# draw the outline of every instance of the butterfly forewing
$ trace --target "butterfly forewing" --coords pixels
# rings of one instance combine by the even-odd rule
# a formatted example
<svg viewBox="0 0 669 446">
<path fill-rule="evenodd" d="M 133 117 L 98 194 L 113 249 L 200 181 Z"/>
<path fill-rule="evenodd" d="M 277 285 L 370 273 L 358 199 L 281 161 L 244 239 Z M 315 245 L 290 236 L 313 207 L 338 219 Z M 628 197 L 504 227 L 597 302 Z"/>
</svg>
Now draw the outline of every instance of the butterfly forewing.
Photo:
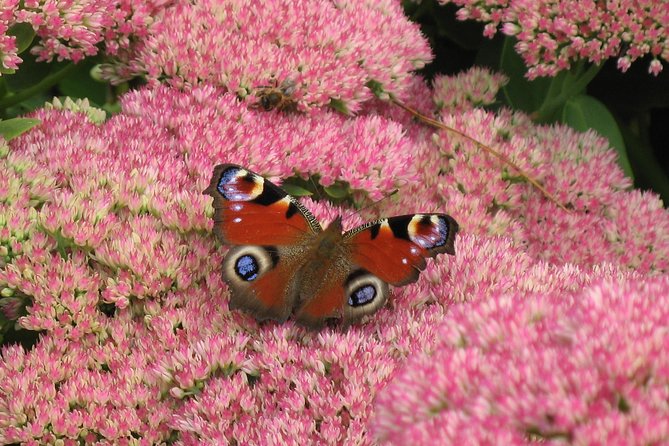
<svg viewBox="0 0 669 446">
<path fill-rule="evenodd" d="M 296 272 L 300 270 L 308 255 L 310 239 L 322 230 L 315 217 L 298 202 L 284 191 L 261 176 L 237 165 L 225 164 L 216 166 L 209 187 L 203 192 L 214 197 L 214 232 L 224 244 L 238 245 L 226 255 L 223 264 L 223 277 L 231 291 L 230 309 L 245 309 L 259 319 L 285 320 L 291 313 L 297 299 L 299 276 Z"/>
<path fill-rule="evenodd" d="M 416 281 L 420 273 L 425 267 L 427 258 L 442 253 L 455 254 L 454 241 L 459 228 L 454 219 L 446 214 L 411 214 L 383 219 L 351 230 L 344 235 L 345 242 L 351 246 L 351 260 L 384 281 L 396 286 L 401 286 Z"/>
<path fill-rule="evenodd" d="M 261 176 L 239 166 L 231 164 L 216 165 L 209 187 L 203 192 L 214 197 L 214 232 L 225 244 L 240 245 L 291 245 L 303 239 L 305 234 L 318 232 L 322 230 L 314 216 L 296 200 L 284 191 Z"/>
</svg>

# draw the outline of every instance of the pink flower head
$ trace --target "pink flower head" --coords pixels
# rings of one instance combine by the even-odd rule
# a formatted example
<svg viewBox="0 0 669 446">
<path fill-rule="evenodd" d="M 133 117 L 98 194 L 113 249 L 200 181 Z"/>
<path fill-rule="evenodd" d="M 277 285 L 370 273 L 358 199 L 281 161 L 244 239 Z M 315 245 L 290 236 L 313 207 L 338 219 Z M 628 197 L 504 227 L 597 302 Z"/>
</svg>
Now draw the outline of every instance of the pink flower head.
<svg viewBox="0 0 669 446">
<path fill-rule="evenodd" d="M 563 213 L 493 159 L 449 133 L 429 131 L 370 101 L 358 118 L 318 109 L 304 115 L 254 111 L 226 89 L 198 85 L 185 91 L 164 86 L 132 92 L 123 98 L 121 112 L 102 122 L 89 107 L 63 104 L 35 113 L 42 123 L 0 150 L 0 295 L 20 299 L 26 313 L 16 321 L 21 329 L 42 332 L 32 348 L 5 346 L 0 361 L 0 443 L 141 443 L 331 444 L 416 443 L 463 438 L 510 443 L 543 438 L 608 439 L 610 443 L 662 443 L 666 416 L 665 335 L 669 231 L 667 213 L 655 195 L 627 191 L 628 183 L 603 139 L 563 128 L 534 126 L 524 114 L 482 112 L 465 103 L 466 92 L 476 84 L 443 79 L 436 88 L 455 85 L 459 115 L 446 106 L 439 111 L 441 120 L 497 147 L 544 182 L 545 186 L 573 209 Z M 349 329 L 335 325 L 316 332 L 285 322 L 260 321 L 228 307 L 230 291 L 221 278 L 220 266 L 227 249 L 211 233 L 211 198 L 203 194 L 214 165 L 224 162 L 242 164 L 278 183 L 284 178 L 317 176 L 321 185 L 348 186 L 349 202 L 358 205 L 400 191 L 360 213 L 347 204 L 335 206 L 316 196 L 302 200 L 323 224 L 342 213 L 347 229 L 378 216 L 430 211 L 451 213 L 461 225 L 455 255 L 429 259 L 419 282 L 394 290 L 388 305 Z M 429 109 L 431 91 L 415 77 L 410 81 L 415 103 Z M 480 98 L 497 85 L 494 75 L 481 75 L 490 81 Z"/>
<path fill-rule="evenodd" d="M 416 26 L 404 17 L 400 4 L 396 0 L 328 2 L 314 0 L 245 2 L 212 0 L 201 0 L 194 2 L 179 2 L 160 15 L 151 36 L 144 40 L 121 66 L 106 68 L 107 75 L 118 79 L 125 75 L 145 74 L 153 82 L 162 77 L 173 86 L 188 87 L 204 83 L 220 86 L 242 97 L 255 94 L 258 88 L 291 85 L 289 94 L 302 110 L 330 104 L 350 112 L 358 111 L 361 103 L 371 98 L 371 91 L 366 85 L 372 81 L 386 92 L 403 97 L 408 86 L 411 71 L 421 67 L 432 58 L 429 47 Z"/>
<path fill-rule="evenodd" d="M 522 296 L 518 293 L 496 293 L 480 303 L 455 307 L 437 334 L 438 341 L 429 352 L 415 355 L 378 396 L 372 429 L 379 444 L 445 444 L 465 442 L 484 443 L 526 444 L 539 440 L 567 439 L 576 443 L 642 444 L 666 442 L 669 438 L 668 409 L 666 405 L 669 360 L 666 348 L 669 338 L 662 323 L 668 316 L 669 280 L 665 277 L 649 281 L 641 280 L 601 282 L 571 296 L 539 295 Z"/>
<path fill-rule="evenodd" d="M 598 2 L 576 2 L 569 0 L 553 0 L 535 1 L 517 0 L 507 1 L 439 0 L 443 4 L 452 2 L 460 7 L 457 15 L 460 20 L 472 19 L 487 23 L 484 34 L 490 38 L 500 26 L 503 33 L 518 38 L 516 50 L 524 60 L 528 68 L 527 77 L 531 79 L 541 76 L 552 76 L 581 58 L 597 64 L 611 57 L 618 57 L 618 68 L 625 72 L 631 62 L 648 54 L 654 58 L 649 67 L 649 73 L 656 75 L 663 69 L 658 56 L 665 60 L 668 53 L 666 36 L 669 29 L 669 4 L 650 0 L 633 1 L 627 0 L 606 3 Z"/>
<path fill-rule="evenodd" d="M 613 262 L 622 266 L 646 272 L 667 272 L 669 267 L 669 221 L 659 199 L 655 195 L 624 191 L 631 184 L 616 164 L 614 152 L 609 149 L 607 141 L 593 133 L 578 133 L 566 128 L 533 125 L 525 115 L 503 111 L 496 114 L 479 110 L 453 112 L 446 108 L 440 111 L 444 123 L 496 149 L 540 181 L 560 201 L 573 208 L 573 212 L 556 211 L 554 204 L 544 200 L 512 169 L 465 139 L 446 131 L 441 131 L 431 136 L 434 145 L 421 146 L 414 158 L 422 179 L 404 187 L 398 201 L 384 203 L 382 213 L 387 214 L 446 209 L 459 221 L 461 226 L 475 233 L 507 236 L 524 245 L 533 256 L 558 264 L 570 262 L 585 265 Z M 461 84 L 464 91 L 456 93 L 436 91 L 434 96 L 441 98 L 448 94 L 467 97 L 469 91 Z M 418 193 L 427 198 L 417 207 L 415 197 Z M 635 216 L 641 214 L 647 217 L 635 224 Z M 436 86 L 442 89 L 451 84 L 441 81 Z M 416 133 L 416 138 L 425 138 L 424 134 Z"/>
<path fill-rule="evenodd" d="M 0 58 L 4 69 L 17 69 L 22 59 L 17 56 L 15 37 L 6 34 L 10 27 L 23 23 L 30 24 L 37 34 L 37 43 L 31 50 L 40 61 L 63 60 L 71 60 L 77 62 L 88 56 L 97 55 L 100 45 L 105 44 L 108 54 L 116 54 L 121 50 L 127 51 L 130 45 L 130 38 L 135 39 L 146 36 L 153 21 L 151 16 L 164 6 L 164 0 L 153 1 L 132 2 L 125 0 L 88 0 L 24 1 L 10 0 L 4 1 L 0 7 Z"/>
<path fill-rule="evenodd" d="M 490 72 L 489 70 L 475 67 L 464 73 L 454 76 L 438 76 L 433 80 L 434 96 L 434 101 L 438 109 L 446 108 L 453 112 L 465 109 L 470 110 L 475 107 L 487 105 L 494 103 L 497 94 L 500 88 L 506 84 L 507 80 L 503 75 Z"/>
</svg>

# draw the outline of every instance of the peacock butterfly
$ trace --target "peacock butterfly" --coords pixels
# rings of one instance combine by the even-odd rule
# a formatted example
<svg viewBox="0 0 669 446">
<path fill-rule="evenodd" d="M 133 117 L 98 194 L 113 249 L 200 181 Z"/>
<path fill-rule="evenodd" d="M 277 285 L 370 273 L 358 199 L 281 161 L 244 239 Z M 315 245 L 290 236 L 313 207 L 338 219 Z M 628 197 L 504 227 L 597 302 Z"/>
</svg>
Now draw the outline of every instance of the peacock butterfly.
<svg viewBox="0 0 669 446">
<path fill-rule="evenodd" d="M 316 328 L 330 318 L 342 318 L 346 325 L 383 307 L 389 293 L 389 285 L 402 286 L 416 281 L 426 265 L 426 258 L 442 253 L 455 254 L 454 243 L 459 224 L 446 214 L 413 214 L 381 219 L 344 232 L 341 217 L 337 218 L 324 230 L 316 219 L 301 203 L 265 178 L 238 165 L 223 164 L 215 167 L 210 184 L 203 193 L 213 197 L 214 217 L 214 232 L 223 243 L 233 245 L 223 261 L 223 277 L 231 291 L 230 309 L 243 309 L 259 319 L 285 320 L 292 315 L 298 323 Z"/>
</svg>

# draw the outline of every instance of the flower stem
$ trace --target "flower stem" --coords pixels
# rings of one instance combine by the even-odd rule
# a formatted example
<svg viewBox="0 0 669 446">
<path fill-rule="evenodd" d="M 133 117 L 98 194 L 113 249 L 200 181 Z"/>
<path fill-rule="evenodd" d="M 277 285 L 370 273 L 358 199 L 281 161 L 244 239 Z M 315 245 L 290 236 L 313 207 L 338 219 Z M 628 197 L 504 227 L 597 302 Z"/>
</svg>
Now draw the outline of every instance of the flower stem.
<svg viewBox="0 0 669 446">
<path fill-rule="evenodd" d="M 583 91 L 592 80 L 599 72 L 602 65 L 593 64 L 584 70 L 584 61 L 579 61 L 571 72 L 567 73 L 563 82 L 552 82 L 546 100 L 537 111 L 532 114 L 535 121 L 544 123 L 554 121 L 553 117 L 557 109 L 563 107 L 566 101 Z"/>
<path fill-rule="evenodd" d="M 570 211 L 561 203 L 536 180 L 527 173 L 519 166 L 503 154 L 492 148 L 469 136 L 462 132 L 424 115 L 396 99 L 390 99 L 397 105 L 406 111 L 417 117 L 421 121 L 434 127 L 454 133 L 472 142 L 485 151 L 499 159 L 514 169 L 532 185 L 537 189 L 548 199 L 564 210 L 568 212 Z"/>
</svg>

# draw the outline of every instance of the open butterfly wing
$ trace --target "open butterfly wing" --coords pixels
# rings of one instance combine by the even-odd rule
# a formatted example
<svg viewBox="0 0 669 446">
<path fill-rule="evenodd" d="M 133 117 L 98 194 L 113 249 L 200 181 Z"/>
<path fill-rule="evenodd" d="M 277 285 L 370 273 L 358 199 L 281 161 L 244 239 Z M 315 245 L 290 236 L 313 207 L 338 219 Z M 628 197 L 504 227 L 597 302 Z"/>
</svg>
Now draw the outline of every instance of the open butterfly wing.
<svg viewBox="0 0 669 446">
<path fill-rule="evenodd" d="M 356 321 L 365 315 L 373 313 L 383 306 L 389 294 L 388 283 L 399 286 L 414 282 L 426 265 L 426 258 L 442 253 L 455 254 L 454 242 L 458 227 L 454 219 L 444 214 L 417 214 L 388 218 L 356 228 L 343 234 L 341 255 L 332 259 L 331 266 L 319 279 L 319 288 L 307 283 L 305 288 L 318 290 L 308 299 L 304 299 L 296 314 L 296 318 L 300 323 L 311 326 L 319 326 L 325 319 L 341 316 L 346 324 Z"/>
<path fill-rule="evenodd" d="M 231 291 L 230 309 L 241 308 L 261 319 L 285 320 L 291 313 L 297 297 L 297 285 L 299 278 L 295 272 L 300 269 L 308 248 L 306 241 L 322 230 L 314 216 L 290 195 L 258 174 L 233 164 L 223 164 L 215 167 L 211 181 L 204 193 L 213 196 L 214 218 L 214 232 L 223 243 L 238 246 L 229 252 L 223 263 L 223 276 Z"/>
<path fill-rule="evenodd" d="M 373 313 L 383 306 L 389 295 L 388 285 L 377 277 L 364 270 L 353 265 L 343 274 L 327 277 L 318 291 L 312 298 L 306 301 L 297 311 L 295 317 L 299 323 L 312 327 L 319 327 L 325 320 L 335 317 L 341 317 L 346 325 L 359 319 L 365 315 Z"/>
<path fill-rule="evenodd" d="M 295 273 L 301 268 L 304 257 L 304 247 L 281 247 L 244 245 L 236 247 L 230 250 L 223 263 L 223 276 L 231 291 L 231 298 L 229 304 L 230 310 L 241 309 L 247 311 L 259 320 L 270 319 L 285 321 L 291 314 L 298 297 L 299 276 Z"/>
<path fill-rule="evenodd" d="M 442 253 L 455 254 L 454 243 L 459 224 L 451 217 L 444 214 L 413 214 L 384 219 L 351 230 L 344 235 L 346 242 L 351 248 L 351 261 L 388 283 L 397 286 L 405 285 L 417 281 L 420 272 L 426 267 L 426 258 Z"/>
<path fill-rule="evenodd" d="M 375 311 L 383 305 L 389 293 L 387 283 L 398 286 L 414 282 L 426 265 L 425 259 L 444 252 L 454 254 L 454 240 L 459 226 L 451 217 L 443 214 L 416 214 L 388 218 L 354 229 L 342 235 L 340 219 L 324 233 L 314 216 L 284 191 L 259 175 L 237 165 L 223 164 L 216 167 L 210 184 L 204 192 L 214 198 L 214 231 L 223 243 L 237 246 L 228 253 L 223 264 L 224 277 L 232 292 L 230 307 L 244 309 L 259 319 L 270 318 L 284 321 L 294 309 L 297 322 L 318 327 L 325 319 L 342 316 L 346 324 Z M 316 250 L 327 246 L 340 246 L 334 256 L 319 258 Z M 319 234 L 326 235 L 327 243 L 323 244 Z"/>
<path fill-rule="evenodd" d="M 292 197 L 283 190 L 261 176 L 237 165 L 223 164 L 215 167 L 210 184 L 203 193 L 213 196 L 214 218 L 214 232 L 223 243 L 235 245 L 290 245 L 303 240 L 306 235 L 322 231 L 321 227 L 312 214 Z"/>
</svg>

